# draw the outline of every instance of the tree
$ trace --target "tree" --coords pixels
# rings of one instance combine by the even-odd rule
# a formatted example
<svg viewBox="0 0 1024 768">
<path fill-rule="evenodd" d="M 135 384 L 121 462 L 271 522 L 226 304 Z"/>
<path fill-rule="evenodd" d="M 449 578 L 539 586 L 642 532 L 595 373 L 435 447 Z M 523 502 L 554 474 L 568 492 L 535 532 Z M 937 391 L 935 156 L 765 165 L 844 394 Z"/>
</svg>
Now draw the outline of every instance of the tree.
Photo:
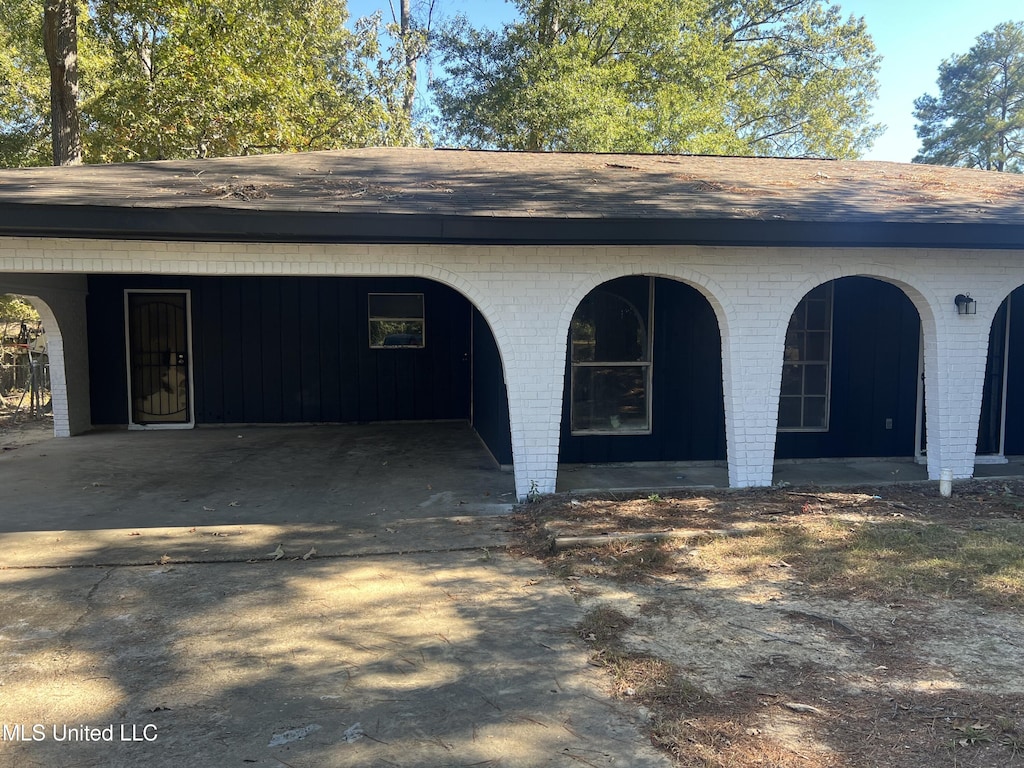
<svg viewBox="0 0 1024 768">
<path fill-rule="evenodd" d="M 346 3 L 336 0 L 82 0 L 77 28 L 79 50 L 81 141 L 86 163 L 229 155 L 411 143 L 416 139 L 410 117 L 401 110 L 406 80 L 406 49 L 396 52 L 381 45 L 385 37 L 379 14 L 347 27 Z M 69 59 L 55 48 L 49 63 L 43 47 L 43 8 L 74 7 L 74 0 L 4 0 L 0 14 L 0 165 L 36 165 L 47 161 L 44 149 L 50 117 L 72 121 L 69 102 L 58 102 L 52 110 L 48 98 L 50 61 L 59 67 Z M 58 125 L 54 137 L 69 135 Z"/>
<path fill-rule="evenodd" d="M 940 63 L 938 79 L 939 97 L 926 94 L 914 101 L 915 117 L 918 121 L 917 134 L 922 143 L 920 152 L 912 162 L 969 167 L 995 171 L 1024 172 L 1024 22 L 999 24 L 992 31 L 981 34 L 968 53 L 950 58 Z"/>
<path fill-rule="evenodd" d="M 49 69 L 50 91 L 50 118 L 53 165 L 79 165 L 82 161 L 82 149 L 78 100 L 78 81 L 77 0 L 46 0 L 44 5 L 43 32 L 44 49 Z"/>
<path fill-rule="evenodd" d="M 39 165 L 52 162 L 52 149 L 49 145 L 49 92 L 48 65 L 44 54 L 41 35 L 43 21 L 42 6 L 35 0 L 6 0 L 0 6 L 0 166 L 23 164 Z"/>
<path fill-rule="evenodd" d="M 446 73 L 434 85 L 444 138 L 452 143 L 508 149 L 854 156 L 869 145 L 882 127 L 868 123 L 870 103 L 876 93 L 879 61 L 862 19 L 841 17 L 839 9 L 819 0 L 514 0 L 521 18 L 498 31 L 474 28 L 463 17 L 448 25 L 437 38 L 437 52 Z"/>
<path fill-rule="evenodd" d="M 39 321 L 39 314 L 31 304 L 22 298 L 18 296 L 10 294 L 2 294 L 0 297 L 0 320 L 8 321 L 15 320 L 19 321 L 26 320 Z"/>
<path fill-rule="evenodd" d="M 223 0 L 215 4 L 186 0 L 96 0 L 91 21 L 95 37 L 111 52 L 112 64 L 105 88 L 84 109 L 90 121 L 89 140 L 94 160 L 109 161 L 233 155 L 397 143 L 406 133 L 400 117 L 389 113 L 370 92 L 371 67 L 365 61 L 378 53 L 375 30 L 361 24 L 354 33 L 346 28 L 344 5 L 333 0 Z"/>
</svg>

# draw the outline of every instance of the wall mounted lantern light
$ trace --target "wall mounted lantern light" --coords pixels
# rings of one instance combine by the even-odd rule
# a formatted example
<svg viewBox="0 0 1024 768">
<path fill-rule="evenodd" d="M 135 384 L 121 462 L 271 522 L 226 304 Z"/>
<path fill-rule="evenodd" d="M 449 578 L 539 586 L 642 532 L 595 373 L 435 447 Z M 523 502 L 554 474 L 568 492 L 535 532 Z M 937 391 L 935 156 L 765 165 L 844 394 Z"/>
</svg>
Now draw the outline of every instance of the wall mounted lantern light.
<svg viewBox="0 0 1024 768">
<path fill-rule="evenodd" d="M 959 315 L 972 315 L 976 314 L 977 308 L 977 302 L 971 298 L 969 294 L 958 294 L 954 300 Z"/>
</svg>

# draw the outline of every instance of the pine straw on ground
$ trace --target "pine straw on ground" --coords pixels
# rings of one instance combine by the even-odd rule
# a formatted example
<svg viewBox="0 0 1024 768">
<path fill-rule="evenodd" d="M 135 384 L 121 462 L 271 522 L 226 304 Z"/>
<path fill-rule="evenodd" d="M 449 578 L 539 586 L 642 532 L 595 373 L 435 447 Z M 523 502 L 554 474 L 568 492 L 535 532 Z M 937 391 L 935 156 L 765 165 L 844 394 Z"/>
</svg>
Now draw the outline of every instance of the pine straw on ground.
<svg viewBox="0 0 1024 768">
<path fill-rule="evenodd" d="M 782 611 L 788 626 L 821 632 L 850 647 L 882 676 L 911 678 L 918 669 L 914 640 L 920 633 L 969 632 L 971 616 L 1017 618 L 1024 608 L 1024 481 L 972 481 L 957 484 L 952 499 L 940 498 L 934 484 L 908 484 L 850 491 L 783 489 L 580 497 L 552 496 L 519 508 L 516 527 L 522 552 L 542 559 L 590 609 L 577 631 L 592 650 L 592 663 L 607 670 L 614 694 L 637 707 L 654 742 L 686 768 L 860 768 L 870 766 L 908 768 L 1024 766 L 1024 693 L 964 685 L 924 690 L 849 684 L 847 678 L 821 663 L 794 662 L 783 653 L 766 657 L 772 686 L 751 686 L 740 674 L 728 687 L 711 692 L 684 667 L 638 646 L 635 637 L 643 617 L 679 609 L 668 597 L 688 589 L 692 595 L 726 582 L 736 589 L 779 587 L 785 596 L 898 609 L 903 635 L 883 640 L 863 636 L 834 617 L 806 610 Z M 962 611 L 967 627 L 935 627 L 926 611 L 936 602 Z M 599 601 L 612 592 L 634 598 L 641 607 L 633 618 Z M 554 548 L 555 541 L 578 536 L 608 537 L 606 545 Z M 647 541 L 615 535 L 683 531 L 686 538 Z M 751 654 L 762 653 L 766 639 L 749 631 Z M 1020 654 L 1018 648 L 995 648 L 993 654 Z M 669 639 L 685 646 L 688 638 Z"/>
</svg>

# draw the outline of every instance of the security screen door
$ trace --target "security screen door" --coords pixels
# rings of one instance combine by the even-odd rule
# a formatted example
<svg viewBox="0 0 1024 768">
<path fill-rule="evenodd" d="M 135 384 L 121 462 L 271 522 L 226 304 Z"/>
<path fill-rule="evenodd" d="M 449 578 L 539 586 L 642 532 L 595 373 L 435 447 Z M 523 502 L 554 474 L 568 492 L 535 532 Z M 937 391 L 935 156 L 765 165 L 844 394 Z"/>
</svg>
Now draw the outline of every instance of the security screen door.
<svg viewBox="0 0 1024 768">
<path fill-rule="evenodd" d="M 190 362 L 188 294 L 184 292 L 127 291 L 126 297 L 127 344 L 131 425 L 151 427 L 185 427 L 193 424 L 189 368 Z"/>
</svg>

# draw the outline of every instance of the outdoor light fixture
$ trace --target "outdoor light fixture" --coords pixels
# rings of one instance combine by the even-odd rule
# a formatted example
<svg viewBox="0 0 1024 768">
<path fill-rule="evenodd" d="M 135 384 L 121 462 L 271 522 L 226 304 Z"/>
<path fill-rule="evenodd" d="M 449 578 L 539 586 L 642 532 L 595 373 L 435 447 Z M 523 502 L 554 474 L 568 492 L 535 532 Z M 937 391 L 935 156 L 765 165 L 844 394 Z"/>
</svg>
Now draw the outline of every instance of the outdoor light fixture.
<svg viewBox="0 0 1024 768">
<path fill-rule="evenodd" d="M 970 294 L 958 294 L 954 300 L 959 315 L 972 315 L 976 314 L 977 306 L 977 302 L 968 295 Z"/>
</svg>

